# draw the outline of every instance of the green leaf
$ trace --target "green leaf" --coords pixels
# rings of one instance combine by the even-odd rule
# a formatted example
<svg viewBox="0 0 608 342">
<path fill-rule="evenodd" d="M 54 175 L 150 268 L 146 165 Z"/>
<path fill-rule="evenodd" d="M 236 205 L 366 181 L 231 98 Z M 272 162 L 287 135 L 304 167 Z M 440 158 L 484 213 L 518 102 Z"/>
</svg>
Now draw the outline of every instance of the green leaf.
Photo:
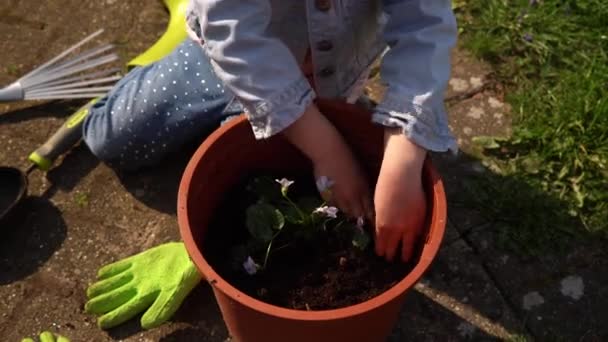
<svg viewBox="0 0 608 342">
<path fill-rule="evenodd" d="M 296 225 L 302 224 L 302 219 L 300 215 L 296 209 L 294 208 L 292 204 L 286 201 L 283 201 L 279 206 L 280 210 L 283 214 L 286 222 Z"/>
<path fill-rule="evenodd" d="M 298 207 L 306 217 L 302 218 L 300 213 L 290 202 L 285 200 L 281 202 L 279 207 L 281 211 L 285 216 L 285 220 L 291 224 L 298 225 L 308 225 L 310 222 L 312 217 L 312 213 L 316 208 L 322 204 L 322 200 L 320 198 L 310 197 L 304 197 L 297 200 L 296 204 Z"/>
<path fill-rule="evenodd" d="M 472 138 L 472 142 L 477 145 L 485 149 L 495 149 L 500 147 L 499 143 L 501 139 L 497 137 L 487 136 L 476 136 Z"/>
<path fill-rule="evenodd" d="M 352 239 L 352 245 L 361 250 L 365 250 L 369 244 L 370 242 L 370 238 L 367 232 L 363 230 L 359 229 L 356 229 Z"/>
<path fill-rule="evenodd" d="M 284 227 L 285 223 L 285 220 L 283 215 L 278 209 L 274 209 L 274 216 L 275 220 L 273 225 L 272 228 L 276 230 L 280 230 Z"/>
<path fill-rule="evenodd" d="M 297 204 L 302 211 L 306 214 L 311 215 L 313 211 L 319 207 L 323 202 L 320 198 L 312 197 L 303 197 L 297 200 Z"/>
<path fill-rule="evenodd" d="M 257 177 L 248 183 L 247 189 L 251 192 L 256 194 L 263 200 L 267 202 L 274 202 L 282 198 L 281 190 L 281 186 L 273 179 L 269 177 Z"/>
<path fill-rule="evenodd" d="M 459 9 L 459 8 L 467 6 L 466 5 L 466 0 L 454 0 L 452 3 L 452 9 L 455 10 Z"/>
<path fill-rule="evenodd" d="M 247 218 L 247 227 L 250 233 L 255 238 L 267 242 L 272 240 L 274 234 L 273 230 L 279 230 L 283 228 L 285 221 L 283 214 L 280 211 L 270 204 L 259 202 L 249 207 L 246 212 Z"/>
<path fill-rule="evenodd" d="M 533 155 L 525 157 L 521 162 L 521 165 L 524 171 L 529 173 L 532 174 L 538 174 L 543 163 L 543 160 Z"/>
</svg>

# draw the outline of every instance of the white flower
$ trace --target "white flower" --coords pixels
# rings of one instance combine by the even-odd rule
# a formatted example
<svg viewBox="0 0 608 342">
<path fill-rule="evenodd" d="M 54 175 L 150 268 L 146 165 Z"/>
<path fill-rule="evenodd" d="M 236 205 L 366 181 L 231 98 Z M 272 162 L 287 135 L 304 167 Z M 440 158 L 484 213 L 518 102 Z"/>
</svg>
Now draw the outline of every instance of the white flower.
<svg viewBox="0 0 608 342">
<path fill-rule="evenodd" d="M 316 184 L 318 191 L 322 193 L 328 190 L 333 186 L 334 182 L 327 177 L 325 176 L 321 176 L 316 180 Z"/>
<path fill-rule="evenodd" d="M 244 263 L 243 261 L 243 267 L 245 270 L 249 275 L 253 275 L 256 274 L 259 268 L 259 265 L 255 263 L 255 262 L 249 255 Z"/>
<path fill-rule="evenodd" d="M 280 179 L 275 179 L 275 181 L 281 185 L 281 192 L 286 195 L 288 188 L 295 182 L 284 178 Z"/>
<path fill-rule="evenodd" d="M 338 209 L 336 207 L 330 206 L 323 206 L 314 210 L 314 213 L 322 214 L 330 218 L 337 218 Z"/>
<path fill-rule="evenodd" d="M 293 184 L 295 182 L 284 178 L 281 179 L 276 179 L 274 180 L 282 186 L 282 187 L 287 188 Z"/>
<path fill-rule="evenodd" d="M 357 218 L 357 220 L 356 225 L 358 229 L 363 230 L 365 222 L 364 218 L 361 216 Z"/>
</svg>

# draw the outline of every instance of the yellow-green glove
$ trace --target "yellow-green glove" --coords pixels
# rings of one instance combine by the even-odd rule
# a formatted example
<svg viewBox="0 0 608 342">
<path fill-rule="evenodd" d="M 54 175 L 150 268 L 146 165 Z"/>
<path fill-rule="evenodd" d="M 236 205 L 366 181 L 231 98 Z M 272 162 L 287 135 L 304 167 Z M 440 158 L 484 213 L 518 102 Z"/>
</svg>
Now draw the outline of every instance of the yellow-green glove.
<svg viewBox="0 0 608 342">
<path fill-rule="evenodd" d="M 39 336 L 39 342 L 69 342 L 71 341 L 67 338 L 60 335 L 51 333 L 52 332 L 44 331 L 46 332 L 42 332 Z M 34 339 L 30 338 L 25 338 L 20 341 L 23 342 L 36 342 Z"/>
<path fill-rule="evenodd" d="M 141 319 L 141 328 L 148 329 L 157 327 L 172 317 L 188 294 L 202 279 L 188 255 L 183 243 L 174 242 L 161 245 L 101 268 L 98 272 L 98 282 L 90 286 L 87 291 L 88 301 L 85 306 L 85 311 L 102 316 L 98 318 L 98 326 L 105 329 L 119 325 L 146 310 Z"/>
</svg>

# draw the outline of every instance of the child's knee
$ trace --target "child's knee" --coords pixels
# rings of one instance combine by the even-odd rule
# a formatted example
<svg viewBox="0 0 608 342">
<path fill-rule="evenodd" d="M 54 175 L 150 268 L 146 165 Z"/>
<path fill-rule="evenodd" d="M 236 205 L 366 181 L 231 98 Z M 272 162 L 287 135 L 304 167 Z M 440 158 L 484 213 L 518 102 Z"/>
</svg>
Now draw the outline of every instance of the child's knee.
<svg viewBox="0 0 608 342">
<path fill-rule="evenodd" d="M 118 111 L 117 107 L 106 104 L 91 109 L 83 124 L 83 140 L 94 155 L 103 162 L 116 169 L 131 171 L 156 164 L 167 153 L 170 136 L 166 135 L 158 136 L 152 135 L 152 131 L 158 131 L 158 129 L 150 131 L 147 121 L 131 120 L 132 114 L 128 111 Z"/>
<path fill-rule="evenodd" d="M 121 151 L 121 145 L 124 139 L 122 132 L 118 130 L 113 121 L 107 103 L 91 108 L 88 115 L 83 122 L 82 134 L 83 140 L 91 152 L 101 161 L 114 167 L 121 165 L 121 154 L 125 155 Z"/>
<path fill-rule="evenodd" d="M 83 136 L 83 140 L 93 155 L 102 161 L 107 162 L 117 159 L 118 155 L 113 145 L 117 143 L 108 132 L 112 127 L 96 113 L 91 112 L 85 119 L 82 132 Z"/>
</svg>

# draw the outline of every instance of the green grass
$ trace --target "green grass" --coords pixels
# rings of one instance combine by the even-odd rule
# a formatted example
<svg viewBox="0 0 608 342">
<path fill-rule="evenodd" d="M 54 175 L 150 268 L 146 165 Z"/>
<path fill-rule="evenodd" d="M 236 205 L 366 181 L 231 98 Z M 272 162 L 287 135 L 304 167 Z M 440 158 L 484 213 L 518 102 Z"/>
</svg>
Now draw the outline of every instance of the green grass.
<svg viewBox="0 0 608 342">
<path fill-rule="evenodd" d="M 508 342 L 528 342 L 532 340 L 528 337 L 523 335 L 515 335 L 513 336 L 506 340 Z"/>
<path fill-rule="evenodd" d="M 5 73 L 11 76 L 18 76 L 19 72 L 18 71 L 18 67 L 12 64 L 11 64 L 5 67 Z"/>
<path fill-rule="evenodd" d="M 507 100 L 513 107 L 514 130 L 511 138 L 486 145 L 493 148 L 485 152 L 485 160 L 504 180 L 480 185 L 492 188 L 501 195 L 489 196 L 484 205 L 496 215 L 504 215 L 514 228 L 505 237 L 516 244 L 529 246 L 532 250 L 541 245 L 551 245 L 558 235 L 570 236 L 580 234 L 596 237 L 608 238 L 608 2 L 604 0 L 545 0 L 541 1 L 519 0 L 461 0 L 455 2 L 463 45 L 478 57 L 494 65 L 498 79 L 506 86 Z M 519 190 L 523 187 L 529 189 L 524 193 Z"/>
<path fill-rule="evenodd" d="M 77 205 L 78 205 L 81 207 L 86 207 L 89 203 L 89 198 L 87 193 L 83 192 L 77 192 L 74 197 L 74 199 Z"/>
</svg>

